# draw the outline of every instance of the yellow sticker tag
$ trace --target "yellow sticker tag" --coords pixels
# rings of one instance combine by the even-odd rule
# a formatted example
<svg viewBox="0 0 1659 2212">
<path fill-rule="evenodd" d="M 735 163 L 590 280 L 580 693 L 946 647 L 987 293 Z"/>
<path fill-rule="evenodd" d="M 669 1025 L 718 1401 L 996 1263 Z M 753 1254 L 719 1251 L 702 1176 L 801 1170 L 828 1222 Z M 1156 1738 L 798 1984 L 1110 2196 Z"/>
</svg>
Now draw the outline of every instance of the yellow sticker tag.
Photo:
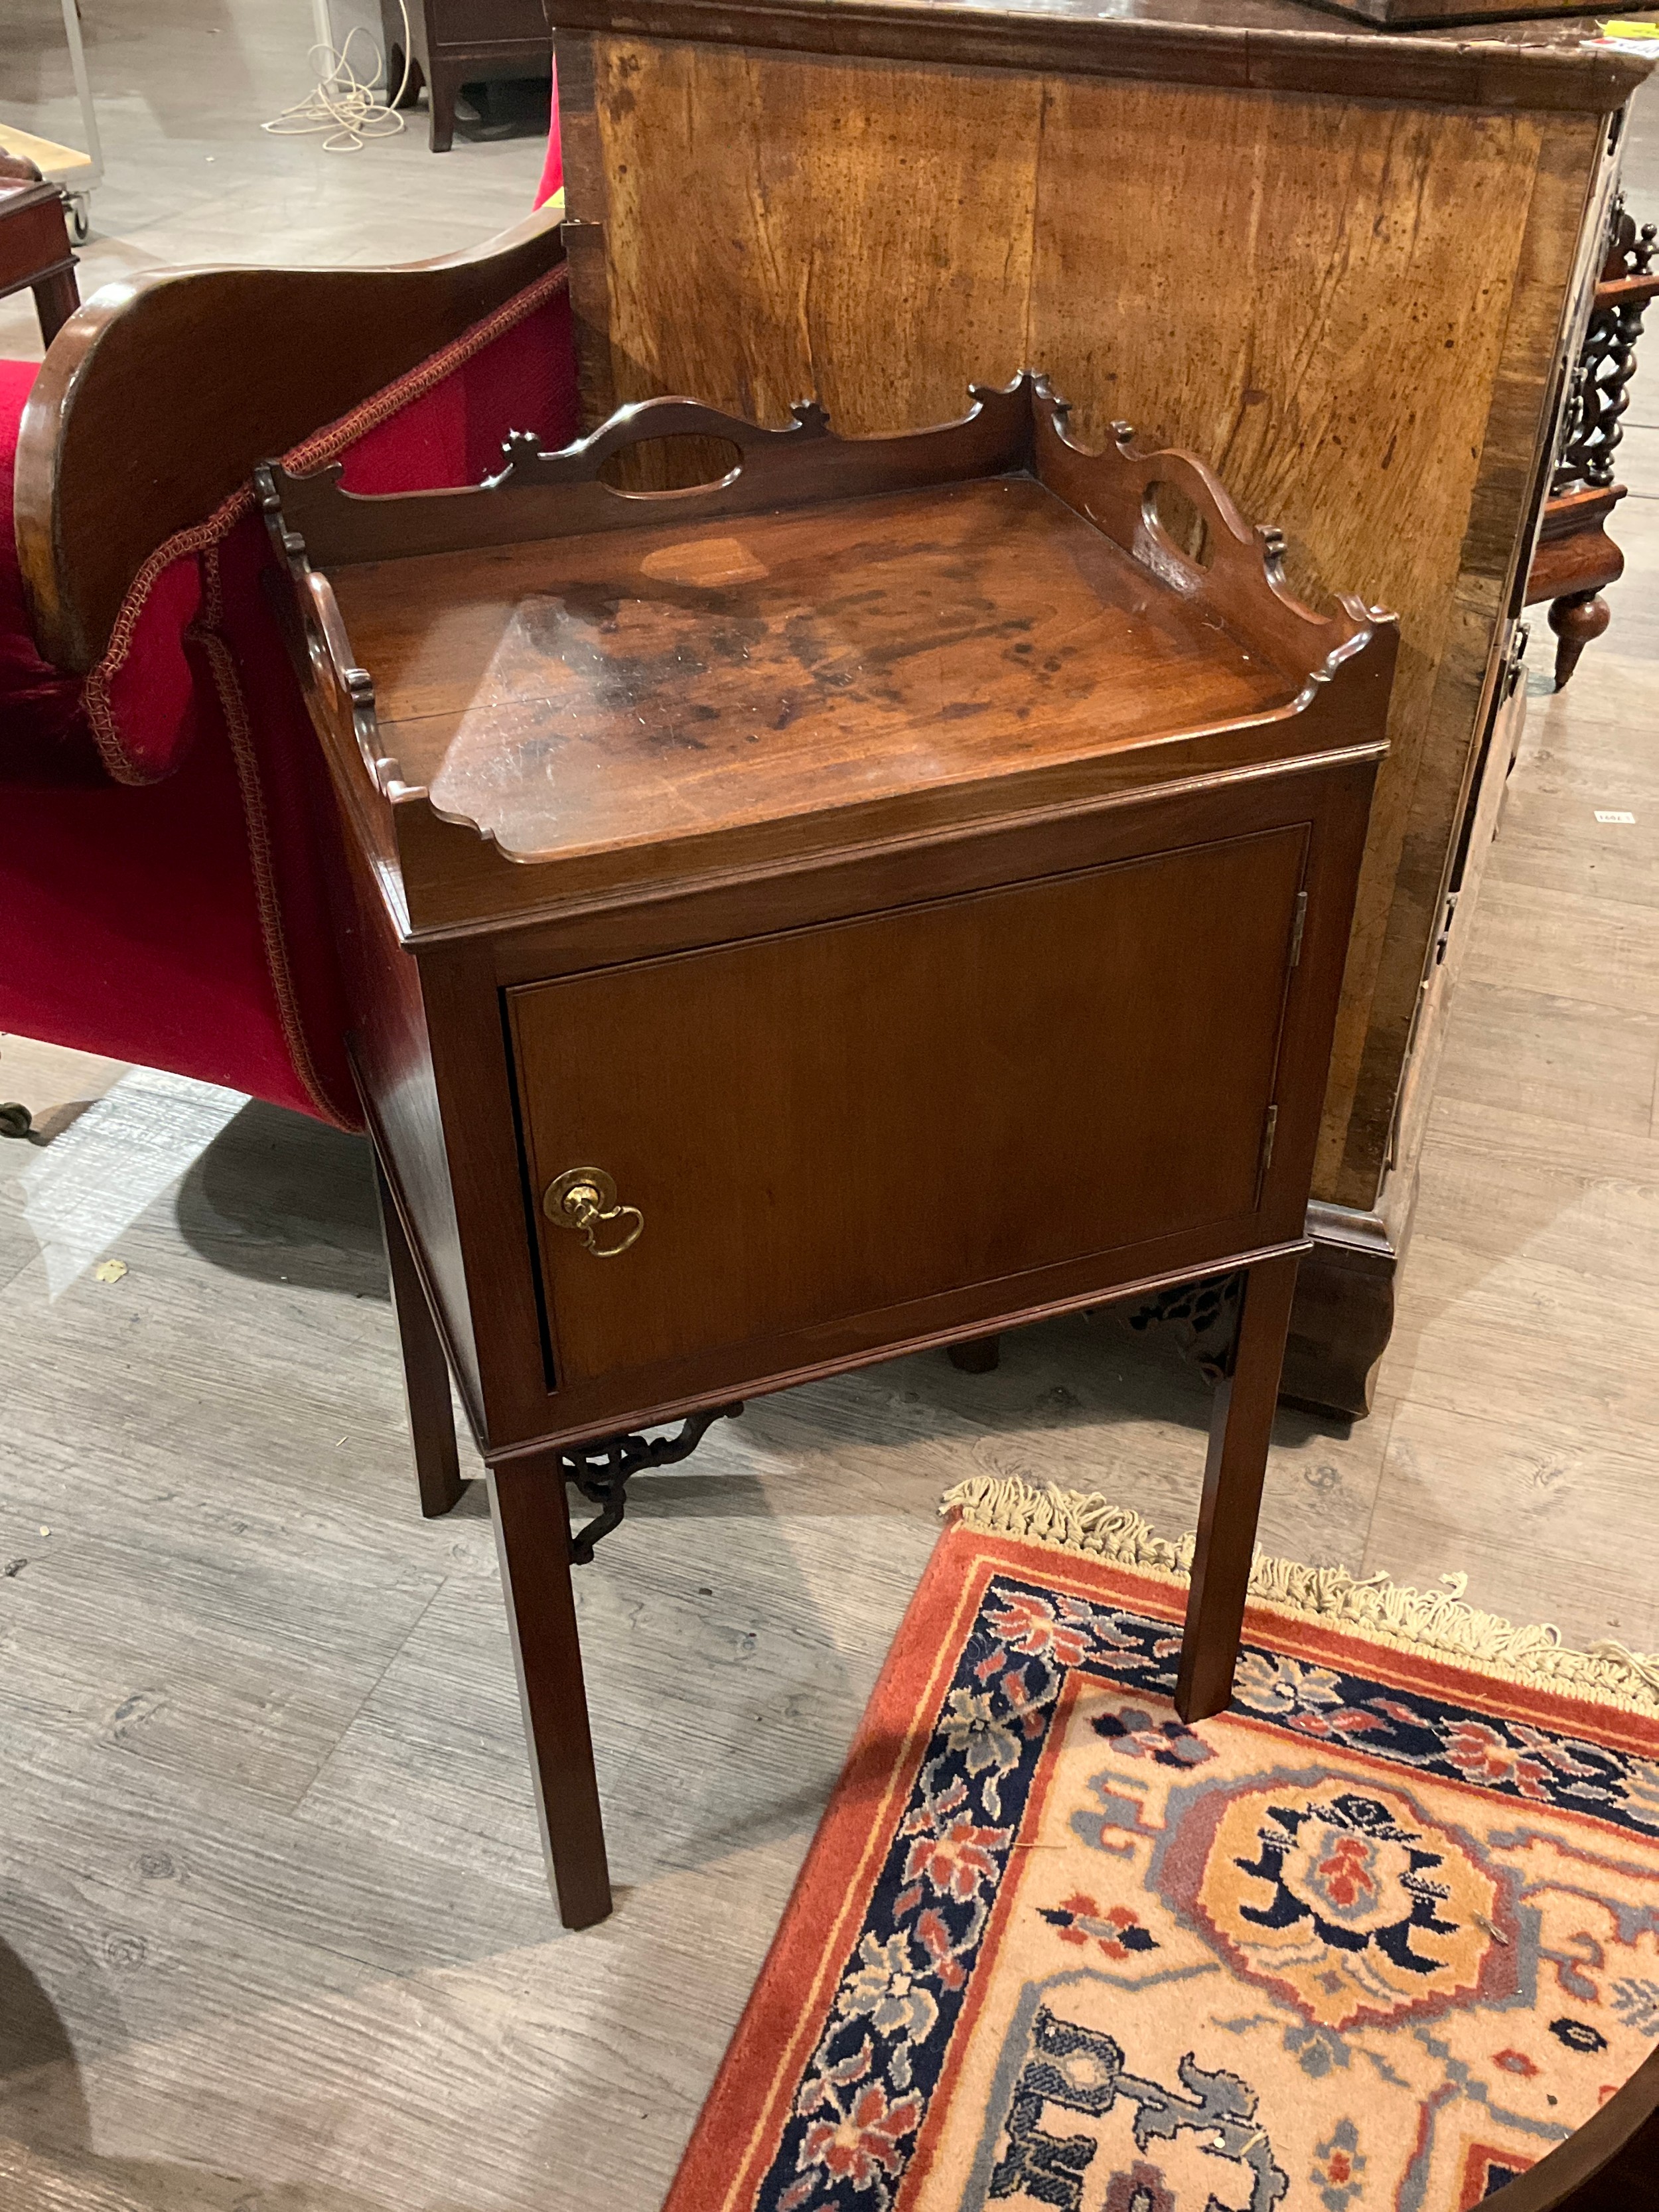
<svg viewBox="0 0 1659 2212">
<path fill-rule="evenodd" d="M 1600 25 L 1601 35 L 1612 39 L 1659 41 L 1659 23 L 1646 21 L 1614 19 Z"/>
</svg>

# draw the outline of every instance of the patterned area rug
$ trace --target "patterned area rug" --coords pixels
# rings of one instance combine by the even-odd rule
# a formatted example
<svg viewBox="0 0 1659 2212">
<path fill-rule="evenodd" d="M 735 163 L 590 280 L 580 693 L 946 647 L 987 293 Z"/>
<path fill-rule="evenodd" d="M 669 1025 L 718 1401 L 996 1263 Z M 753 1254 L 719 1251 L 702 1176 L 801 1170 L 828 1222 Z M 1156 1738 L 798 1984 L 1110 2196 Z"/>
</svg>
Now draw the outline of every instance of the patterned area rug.
<svg viewBox="0 0 1659 2212">
<path fill-rule="evenodd" d="M 978 1482 L 953 1493 L 954 1516 L 907 1615 L 770 1954 L 669 2196 L 665 2212 L 1465 2212 L 1540 2160 L 1624 2083 L 1659 2036 L 1659 1674 L 1616 1647 L 1586 1656 L 1436 1595 L 1259 1559 L 1233 1710 L 1188 1730 L 1170 1705 L 1184 1594 L 1182 1553 L 1101 1502 Z"/>
</svg>

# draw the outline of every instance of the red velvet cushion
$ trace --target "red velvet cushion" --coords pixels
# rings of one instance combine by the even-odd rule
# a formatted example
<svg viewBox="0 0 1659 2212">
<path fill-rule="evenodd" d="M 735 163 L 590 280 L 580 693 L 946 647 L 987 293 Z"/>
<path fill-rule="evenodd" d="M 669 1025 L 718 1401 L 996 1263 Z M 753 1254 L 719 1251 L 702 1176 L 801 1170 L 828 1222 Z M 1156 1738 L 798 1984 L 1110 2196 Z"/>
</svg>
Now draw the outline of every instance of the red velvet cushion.
<svg viewBox="0 0 1659 2212">
<path fill-rule="evenodd" d="M 8 783 L 0 793 L 0 1029 L 224 1085 L 315 1115 L 320 1103 L 300 1076 L 273 986 L 250 859 L 248 828 L 235 762 L 227 745 L 197 744 L 177 772 L 161 783 L 135 789 L 103 781 L 91 787 Z M 339 1119 L 349 1115 L 349 1091 L 337 1066 Z"/>
<path fill-rule="evenodd" d="M 87 678 L 82 694 L 87 718 L 106 771 L 117 781 L 142 784 L 158 781 L 172 772 L 195 741 L 201 712 L 198 678 L 187 647 L 189 633 L 203 610 L 203 574 L 198 556 L 191 554 L 158 562 L 154 574 L 129 592 L 105 657 Z"/>
<path fill-rule="evenodd" d="M 94 769 L 76 712 L 77 684 L 43 668 L 23 627 L 16 566 L 0 564 L 0 618 L 13 618 L 8 665 L 23 673 L 14 697 L 37 691 L 59 720 L 39 719 L 46 751 L 14 747 L 11 699 L 0 699 L 0 1028 L 228 1085 L 282 1104 L 348 1121 L 355 1110 L 343 1049 L 343 1012 L 326 889 L 337 823 L 320 756 L 259 580 L 271 556 L 261 521 L 245 509 L 218 543 L 162 566 L 121 649 L 96 673 L 115 741 L 133 750 L 126 773 L 161 773 L 155 782 L 116 784 Z M 534 427 L 552 444 L 574 435 L 576 415 L 568 298 L 556 288 L 527 314 L 492 316 L 477 351 L 465 340 L 308 445 L 344 448 L 347 482 L 362 491 L 474 482 L 495 464 L 508 429 Z M 7 368 L 11 438 L 33 368 Z"/>
<path fill-rule="evenodd" d="M 512 428 L 534 429 L 549 448 L 568 443 L 578 433 L 578 402 L 568 294 L 561 287 L 540 309 L 512 325 L 457 370 L 355 438 L 343 457 L 343 484 L 358 493 L 386 493 L 477 483 L 501 465 L 503 441 Z"/>
<path fill-rule="evenodd" d="M 243 792 L 230 748 L 210 744 L 191 747 L 180 773 L 150 790 L 113 784 L 100 764 L 82 708 L 81 680 L 49 668 L 36 651 L 26 617 L 11 522 L 14 460 L 19 420 L 38 365 L 3 361 L 0 364 L 0 722 L 5 781 L 0 790 L 0 1029 L 218 1082 L 315 1115 L 320 1102 L 298 1073 L 271 977 L 252 872 Z M 168 714 L 194 717 L 194 686 L 181 629 L 200 596 L 194 562 L 184 563 L 160 611 L 170 617 L 173 664 Z M 142 680 L 144 654 L 131 665 Z"/>
</svg>

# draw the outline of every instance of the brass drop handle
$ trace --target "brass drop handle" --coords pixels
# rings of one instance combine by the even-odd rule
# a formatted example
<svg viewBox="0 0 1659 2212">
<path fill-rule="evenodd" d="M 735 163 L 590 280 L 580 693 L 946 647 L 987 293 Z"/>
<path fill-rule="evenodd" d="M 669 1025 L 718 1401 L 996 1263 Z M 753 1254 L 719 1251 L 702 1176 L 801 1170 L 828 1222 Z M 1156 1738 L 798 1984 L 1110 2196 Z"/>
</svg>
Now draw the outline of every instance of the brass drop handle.
<svg viewBox="0 0 1659 2212">
<path fill-rule="evenodd" d="M 617 1202 L 615 1179 L 605 1170 L 580 1166 L 564 1171 L 550 1184 L 543 1198 L 543 1212 L 554 1224 L 583 1235 L 586 1249 L 601 1258 L 618 1256 L 636 1243 L 645 1226 L 642 1212 L 635 1206 Z M 617 1224 L 609 1241 L 601 1241 L 602 1232 L 611 1224 Z"/>
</svg>

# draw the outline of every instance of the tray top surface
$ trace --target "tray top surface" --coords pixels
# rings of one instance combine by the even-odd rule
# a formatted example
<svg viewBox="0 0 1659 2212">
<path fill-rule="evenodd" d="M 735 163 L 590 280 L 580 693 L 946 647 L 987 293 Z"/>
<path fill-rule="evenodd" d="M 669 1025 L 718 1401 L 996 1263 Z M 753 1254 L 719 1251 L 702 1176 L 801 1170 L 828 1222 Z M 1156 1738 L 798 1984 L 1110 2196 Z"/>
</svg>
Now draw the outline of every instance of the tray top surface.
<svg viewBox="0 0 1659 2212">
<path fill-rule="evenodd" d="M 1653 60 L 1595 44 L 1598 10 L 1586 3 L 1555 15 L 1545 0 L 562 0 L 560 32 L 610 33 L 624 39 L 706 42 L 826 55 L 1071 70 L 1184 82 L 1448 104 L 1603 112 L 1623 103 L 1652 70 Z"/>
<path fill-rule="evenodd" d="M 512 858 L 542 860 L 689 836 L 1095 755 L 1287 707 L 1298 686 L 1031 479 L 1014 477 L 851 500 L 806 509 L 337 568 L 331 578 L 356 657 L 374 678 L 381 748 L 442 815 L 473 823 Z"/>
</svg>

